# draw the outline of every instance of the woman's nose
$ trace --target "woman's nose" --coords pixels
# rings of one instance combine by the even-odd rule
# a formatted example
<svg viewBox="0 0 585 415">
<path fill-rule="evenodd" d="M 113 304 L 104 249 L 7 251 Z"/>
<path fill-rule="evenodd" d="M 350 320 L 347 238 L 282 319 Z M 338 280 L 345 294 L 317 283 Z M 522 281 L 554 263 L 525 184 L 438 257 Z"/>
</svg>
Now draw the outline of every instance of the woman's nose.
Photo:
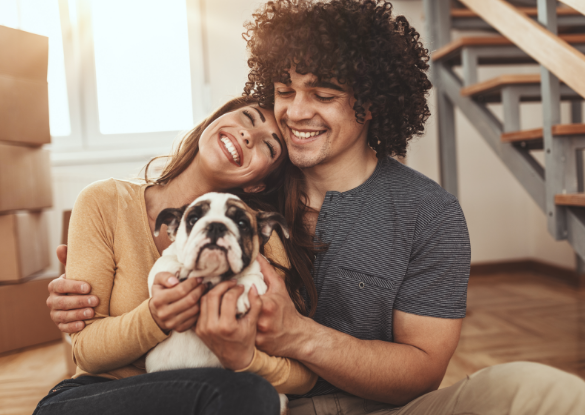
<svg viewBox="0 0 585 415">
<path fill-rule="evenodd" d="M 250 131 L 246 129 L 244 129 L 240 131 L 240 135 L 244 143 L 247 148 L 252 148 L 253 146 L 253 139 L 252 135 Z"/>
</svg>

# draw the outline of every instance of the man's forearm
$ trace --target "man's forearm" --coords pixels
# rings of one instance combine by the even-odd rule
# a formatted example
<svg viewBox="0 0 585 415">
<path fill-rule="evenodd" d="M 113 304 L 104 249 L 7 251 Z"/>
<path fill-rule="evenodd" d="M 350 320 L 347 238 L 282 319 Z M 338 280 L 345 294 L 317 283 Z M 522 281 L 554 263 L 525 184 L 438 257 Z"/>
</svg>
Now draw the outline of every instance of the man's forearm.
<svg viewBox="0 0 585 415">
<path fill-rule="evenodd" d="M 444 374 L 445 368 L 436 364 L 426 352 L 413 346 L 374 340 L 374 341 L 361 340 L 321 325 L 307 318 L 301 335 L 296 343 L 298 346 L 290 349 L 291 357 L 300 361 L 320 376 L 335 386 L 347 392 L 364 398 L 398 405 L 402 405 L 423 394 L 438 388 Z"/>
</svg>

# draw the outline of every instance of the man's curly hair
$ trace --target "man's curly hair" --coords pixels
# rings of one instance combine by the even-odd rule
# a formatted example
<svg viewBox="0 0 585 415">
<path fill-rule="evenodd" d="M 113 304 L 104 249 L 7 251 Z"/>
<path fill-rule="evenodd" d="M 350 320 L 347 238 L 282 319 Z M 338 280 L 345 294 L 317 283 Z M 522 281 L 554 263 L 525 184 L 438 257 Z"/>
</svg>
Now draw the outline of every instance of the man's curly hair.
<svg viewBox="0 0 585 415">
<path fill-rule="evenodd" d="M 268 2 L 253 15 L 253 21 L 245 23 L 246 31 L 243 35 L 250 55 L 248 62 L 250 69 L 244 93 L 257 99 L 262 107 L 272 108 L 274 104 L 274 82 L 290 83 L 289 70 L 294 67 L 297 73 L 304 75 L 308 73 L 316 75 L 320 81 L 333 79 L 352 88 L 356 101 L 353 107 L 357 122 L 364 123 L 367 108 L 372 114 L 368 132 L 368 143 L 376 152 L 379 159 L 390 155 L 405 156 L 408 143 L 414 136 L 424 133 L 424 125 L 430 114 L 426 99 L 432 85 L 426 74 L 429 59 L 428 52 L 419 40 L 420 36 L 404 16 L 393 16 L 391 2 L 380 0 L 341 0 L 319 1 L 295 0 L 277 0 Z"/>
</svg>

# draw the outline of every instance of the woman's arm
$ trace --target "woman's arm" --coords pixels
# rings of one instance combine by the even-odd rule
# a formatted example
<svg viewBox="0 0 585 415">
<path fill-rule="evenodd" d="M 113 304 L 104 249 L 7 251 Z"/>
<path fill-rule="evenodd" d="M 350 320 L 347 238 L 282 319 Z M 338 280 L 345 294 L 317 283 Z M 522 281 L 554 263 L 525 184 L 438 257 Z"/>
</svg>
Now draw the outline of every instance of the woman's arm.
<svg viewBox="0 0 585 415">
<path fill-rule="evenodd" d="M 279 393 L 301 395 L 309 392 L 315 385 L 318 379 L 317 375 L 301 363 L 293 359 L 271 356 L 255 348 L 255 353 L 252 361 L 249 366 L 239 370 L 235 370 L 235 372 L 251 372 L 263 377 L 271 383 Z"/>
<path fill-rule="evenodd" d="M 77 200 L 72 213 L 69 231 L 69 241 L 67 271 L 67 279 L 86 281 L 91 285 L 91 293 L 99 298 L 99 304 L 95 309 L 95 318 L 86 321 L 87 327 L 79 333 L 72 334 L 72 341 L 74 360 L 81 369 L 91 373 L 101 373 L 130 364 L 167 337 L 152 318 L 146 299 L 134 310 L 116 317 L 110 317 L 110 302 L 116 271 L 116 263 L 114 249 L 114 241 L 117 222 L 117 189 L 114 181 L 110 180 L 96 183 L 83 190 Z"/>
</svg>

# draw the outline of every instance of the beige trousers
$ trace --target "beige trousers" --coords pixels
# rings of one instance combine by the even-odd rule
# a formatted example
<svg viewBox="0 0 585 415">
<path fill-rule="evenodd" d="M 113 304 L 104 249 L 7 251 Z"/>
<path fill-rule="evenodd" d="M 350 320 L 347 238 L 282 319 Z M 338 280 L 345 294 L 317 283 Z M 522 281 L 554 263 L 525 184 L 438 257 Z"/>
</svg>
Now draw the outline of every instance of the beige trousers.
<svg viewBox="0 0 585 415">
<path fill-rule="evenodd" d="M 388 415 L 543 415 L 585 415 L 585 382 L 576 376 L 542 364 L 523 362 L 515 362 L 490 367 L 479 371 L 449 387 L 431 392 L 416 399 L 403 407 L 396 407 L 343 394 L 334 394 L 295 400 L 289 403 L 290 415 L 360 415 L 365 414 Z"/>
</svg>

